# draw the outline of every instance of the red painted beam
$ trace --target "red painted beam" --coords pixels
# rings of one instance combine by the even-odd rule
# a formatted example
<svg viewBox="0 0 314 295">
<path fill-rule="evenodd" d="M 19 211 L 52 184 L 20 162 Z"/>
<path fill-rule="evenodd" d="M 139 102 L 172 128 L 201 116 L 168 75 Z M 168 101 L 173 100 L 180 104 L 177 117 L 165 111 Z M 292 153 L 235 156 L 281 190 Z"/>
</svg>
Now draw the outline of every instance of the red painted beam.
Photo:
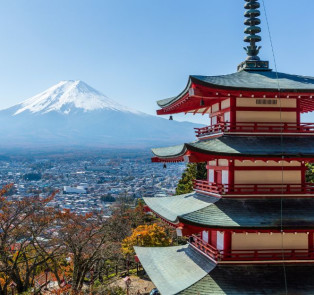
<svg viewBox="0 0 314 295">
<path fill-rule="evenodd" d="M 301 93 L 288 91 L 287 92 L 281 91 L 280 93 L 272 91 L 237 90 L 224 89 L 217 87 L 210 87 L 195 83 L 192 83 L 193 95 L 189 95 L 188 91 L 182 95 L 180 99 L 172 104 L 157 111 L 158 116 L 159 115 L 173 114 L 178 113 L 192 111 L 200 107 L 200 101 L 203 100 L 205 105 L 202 107 L 207 107 L 215 103 L 214 100 L 220 101 L 224 99 L 231 98 L 232 101 L 235 97 L 254 98 L 273 98 L 284 99 L 288 98 L 293 99 L 297 99 L 300 101 L 300 105 L 299 110 L 305 111 L 309 111 L 314 110 L 314 99 L 312 100 L 313 95 L 314 97 L 314 92 L 299 92 Z M 304 104 L 308 104 L 308 109 L 304 109 Z"/>
</svg>

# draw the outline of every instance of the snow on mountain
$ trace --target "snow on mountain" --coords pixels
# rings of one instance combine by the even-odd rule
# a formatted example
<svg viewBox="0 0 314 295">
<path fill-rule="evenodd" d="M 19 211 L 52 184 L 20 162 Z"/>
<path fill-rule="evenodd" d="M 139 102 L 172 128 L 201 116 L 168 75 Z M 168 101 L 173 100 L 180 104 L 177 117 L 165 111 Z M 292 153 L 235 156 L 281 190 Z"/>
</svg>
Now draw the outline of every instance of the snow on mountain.
<svg viewBox="0 0 314 295">
<path fill-rule="evenodd" d="M 46 90 L 28 99 L 16 106 L 17 109 L 13 115 L 17 115 L 28 110 L 32 113 L 40 113 L 44 114 L 52 111 L 56 111 L 64 114 L 68 114 L 75 109 L 79 109 L 85 112 L 104 109 L 118 111 L 134 113 L 139 113 L 139 112 L 123 106 L 107 97 L 103 94 L 81 81 L 74 81 L 71 80 L 67 81 L 62 81 Z"/>
<path fill-rule="evenodd" d="M 0 134 L 1 142 L 0 147 L 34 147 L 38 148 L 65 147 L 89 147 L 140 148 L 154 146 L 174 145 L 196 139 L 193 128 L 198 125 L 187 122 L 172 121 L 140 112 L 121 105 L 105 96 L 82 81 L 62 81 L 41 93 L 30 98 L 19 104 L 4 110 L 0 110 Z"/>
</svg>

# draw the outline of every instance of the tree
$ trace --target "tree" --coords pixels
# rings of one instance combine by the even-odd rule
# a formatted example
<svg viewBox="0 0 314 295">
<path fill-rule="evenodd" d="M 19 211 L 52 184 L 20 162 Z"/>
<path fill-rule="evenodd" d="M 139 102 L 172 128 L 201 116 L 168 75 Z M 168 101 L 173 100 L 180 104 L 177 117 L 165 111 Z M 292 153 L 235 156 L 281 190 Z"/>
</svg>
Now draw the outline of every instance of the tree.
<svg viewBox="0 0 314 295">
<path fill-rule="evenodd" d="M 125 204 L 120 204 L 113 212 L 111 217 L 107 221 L 109 226 L 111 239 L 115 242 L 120 242 L 128 236 L 131 236 L 132 230 L 143 224 L 149 224 L 153 223 L 156 219 L 153 215 L 147 214 L 144 210 L 144 206 L 143 202 L 139 202 L 135 208 L 131 208 Z"/>
<path fill-rule="evenodd" d="M 312 163 L 307 163 L 306 166 L 308 168 L 306 172 L 306 182 L 313 183 L 314 183 L 314 164 Z"/>
<path fill-rule="evenodd" d="M 23 174 L 23 179 L 29 181 L 37 181 L 41 179 L 42 177 L 40 173 L 28 173 L 24 175 Z"/>
<path fill-rule="evenodd" d="M 191 193 L 193 190 L 193 181 L 196 179 L 202 180 L 206 180 L 207 176 L 206 163 L 188 163 L 187 167 L 183 173 L 179 182 L 176 189 L 176 194 L 180 195 L 181 194 Z"/>
<path fill-rule="evenodd" d="M 54 197 L 55 193 L 46 198 L 30 197 L 12 201 L 6 195 L 12 184 L 0 191 L 0 295 L 7 295 L 10 283 L 15 282 L 18 293 L 27 292 L 31 287 L 34 294 L 39 294 L 46 283 L 38 283 L 43 275 L 46 269 L 53 273 L 60 287 L 65 288 L 67 293 L 69 286 L 64 286 L 65 277 L 71 281 L 71 293 L 76 294 L 82 291 L 84 279 L 93 277 L 102 280 L 103 275 L 110 265 L 116 266 L 119 262 L 125 260 L 121 251 L 121 241 L 132 234 L 132 230 L 143 224 L 151 224 L 156 218 L 144 212 L 143 203 L 139 202 L 136 208 L 131 208 L 124 204 L 120 205 L 109 219 L 105 219 L 101 212 L 82 215 L 77 214 L 68 210 L 61 211 L 49 206 Z M 169 231 L 155 225 L 150 229 L 152 244 L 167 245 L 171 240 L 167 235 Z M 148 236 L 142 243 L 147 245 Z"/>
<path fill-rule="evenodd" d="M 111 244 L 109 233 L 108 224 L 101 214 L 91 213 L 84 215 L 80 215 L 67 210 L 66 211 L 58 213 L 57 223 L 58 231 L 57 244 L 61 246 L 60 249 L 62 249 L 64 254 L 70 258 L 73 264 L 73 271 L 71 279 L 72 283 L 72 289 L 75 294 L 82 289 L 85 276 L 94 269 L 98 261 L 102 259 L 102 254 Z M 56 261 L 55 264 L 58 268 L 58 264 Z M 57 272 L 56 268 L 53 272 Z"/>
<path fill-rule="evenodd" d="M 132 235 L 126 238 L 122 242 L 122 252 L 126 255 L 135 253 L 134 252 L 133 246 L 154 247 L 167 246 L 171 245 L 172 241 L 167 234 L 164 228 L 155 224 L 149 225 L 141 225 L 137 227 L 137 228 L 133 230 Z"/>
<path fill-rule="evenodd" d="M 104 202 L 115 202 L 116 200 L 117 199 L 110 194 L 105 195 L 101 196 L 101 201 Z"/>
<path fill-rule="evenodd" d="M 34 247 L 36 239 L 43 236 L 46 227 L 46 223 L 38 222 L 45 220 L 48 222 L 53 218 L 47 205 L 53 199 L 54 194 L 46 198 L 33 197 L 23 198 L 17 201 L 10 201 L 4 196 L 6 191 L 13 185 L 11 185 L 4 188 L 0 193 L 0 254 L 0 274 L 1 278 L 0 293 L 4 295 L 8 294 L 8 287 L 11 282 L 15 282 L 17 291 L 21 293 L 28 290 L 34 283 L 36 275 L 42 271 L 44 265 L 48 259 L 39 254 Z"/>
</svg>

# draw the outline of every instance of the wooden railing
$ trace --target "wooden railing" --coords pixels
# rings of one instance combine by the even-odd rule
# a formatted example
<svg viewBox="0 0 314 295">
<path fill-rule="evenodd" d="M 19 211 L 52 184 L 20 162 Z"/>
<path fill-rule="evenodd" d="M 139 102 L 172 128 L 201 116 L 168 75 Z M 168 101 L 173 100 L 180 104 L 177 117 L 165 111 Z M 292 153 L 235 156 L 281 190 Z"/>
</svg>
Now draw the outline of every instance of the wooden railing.
<svg viewBox="0 0 314 295">
<path fill-rule="evenodd" d="M 194 180 L 194 189 L 198 191 L 202 191 L 206 193 L 210 193 L 229 196 L 236 195 L 245 195 L 266 194 L 271 195 L 286 194 L 299 194 L 303 195 L 314 194 L 314 183 L 298 184 L 233 184 L 235 185 L 207 183 L 207 181 L 199 180 Z"/>
<path fill-rule="evenodd" d="M 222 132 L 222 133 L 227 132 L 250 133 L 314 133 L 314 123 L 299 123 L 301 124 L 293 123 L 252 123 L 242 122 L 232 123 L 229 122 L 225 123 L 218 123 L 218 124 L 201 128 L 195 128 L 196 136 L 199 137 L 203 137 L 209 135 L 216 134 Z"/>
<path fill-rule="evenodd" d="M 202 240 L 199 236 L 193 235 L 190 239 L 190 244 L 211 258 L 216 261 L 252 261 L 285 260 L 310 260 L 314 259 L 314 250 L 304 249 L 272 249 L 250 250 L 228 250 L 230 251 L 219 250 Z"/>
<path fill-rule="evenodd" d="M 191 244 L 201 251 L 202 252 L 216 261 L 217 261 L 221 260 L 221 256 L 220 251 L 215 248 L 201 239 L 199 236 L 195 235 L 194 235 L 190 237 L 189 242 Z"/>
</svg>

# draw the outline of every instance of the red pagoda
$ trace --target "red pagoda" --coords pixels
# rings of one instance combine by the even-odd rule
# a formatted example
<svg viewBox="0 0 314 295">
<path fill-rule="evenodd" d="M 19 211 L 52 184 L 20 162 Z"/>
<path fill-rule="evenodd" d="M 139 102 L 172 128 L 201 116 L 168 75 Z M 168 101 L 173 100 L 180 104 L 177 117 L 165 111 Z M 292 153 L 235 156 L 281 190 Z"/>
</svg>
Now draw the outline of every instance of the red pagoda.
<svg viewBox="0 0 314 295">
<path fill-rule="evenodd" d="M 154 148 L 152 161 L 165 163 L 183 161 L 192 163 L 207 162 L 207 181 L 195 180 L 193 193 L 178 196 L 145 198 L 145 202 L 152 212 L 176 228 L 178 235 L 189 236 L 189 244 L 182 246 L 155 248 L 135 247 L 136 253 L 146 271 L 162 295 L 182 294 L 186 295 L 233 294 L 314 294 L 314 185 L 306 182 L 306 164 L 314 160 L 314 124 L 301 123 L 300 115 L 314 110 L 314 78 L 280 73 L 269 69 L 269 63 L 258 58 L 260 48 L 255 44 L 260 41 L 259 0 L 245 0 L 245 15 L 247 51 L 248 58 L 239 65 L 236 73 L 220 76 L 190 76 L 186 88 L 178 96 L 158 101 L 160 115 L 183 113 L 209 115 L 211 126 L 196 129 L 197 141 L 167 148 Z"/>
</svg>

